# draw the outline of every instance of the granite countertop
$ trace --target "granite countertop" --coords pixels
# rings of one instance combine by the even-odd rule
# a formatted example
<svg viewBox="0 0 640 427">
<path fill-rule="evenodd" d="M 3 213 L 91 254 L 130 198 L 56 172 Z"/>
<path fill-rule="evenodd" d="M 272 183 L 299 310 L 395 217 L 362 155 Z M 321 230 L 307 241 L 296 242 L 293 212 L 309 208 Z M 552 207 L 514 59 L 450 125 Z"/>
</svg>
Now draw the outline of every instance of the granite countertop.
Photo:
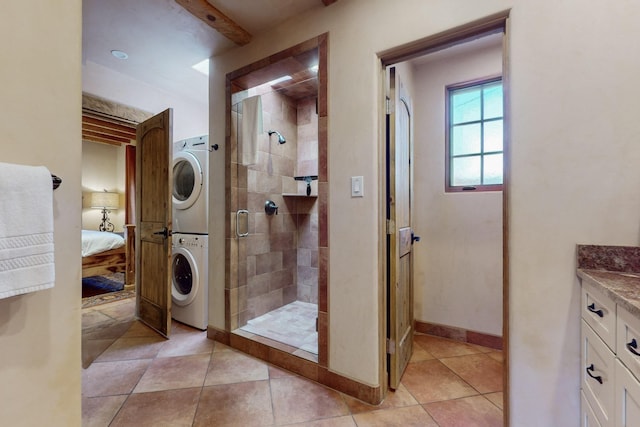
<svg viewBox="0 0 640 427">
<path fill-rule="evenodd" d="M 640 317 L 640 247 L 617 246 L 577 245 L 577 275 L 582 279 L 588 281 L 601 289 L 615 302 L 623 307 L 636 316 Z"/>
</svg>

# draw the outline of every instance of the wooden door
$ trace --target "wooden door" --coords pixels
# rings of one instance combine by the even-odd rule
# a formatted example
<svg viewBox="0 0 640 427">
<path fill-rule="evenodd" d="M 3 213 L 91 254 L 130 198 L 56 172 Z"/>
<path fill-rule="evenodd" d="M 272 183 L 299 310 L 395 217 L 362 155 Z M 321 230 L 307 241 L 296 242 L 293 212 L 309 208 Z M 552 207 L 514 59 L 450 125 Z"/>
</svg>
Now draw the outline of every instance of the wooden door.
<svg viewBox="0 0 640 427">
<path fill-rule="evenodd" d="M 171 198 L 172 194 L 171 182 L 172 178 L 172 110 L 168 109 L 140 124 L 137 129 L 136 168 L 136 263 L 137 315 L 141 321 L 165 336 L 169 337 L 171 321 L 171 272 L 170 268 L 172 212 Z"/>
<path fill-rule="evenodd" d="M 412 247 L 414 239 L 411 224 L 412 184 L 413 184 L 411 158 L 412 154 L 411 111 L 411 103 L 396 68 L 392 67 L 388 71 L 388 85 L 389 89 L 387 115 L 387 236 L 388 332 L 388 359 L 390 387 L 395 390 L 399 385 L 402 375 L 411 357 L 413 346 L 413 278 Z"/>
</svg>

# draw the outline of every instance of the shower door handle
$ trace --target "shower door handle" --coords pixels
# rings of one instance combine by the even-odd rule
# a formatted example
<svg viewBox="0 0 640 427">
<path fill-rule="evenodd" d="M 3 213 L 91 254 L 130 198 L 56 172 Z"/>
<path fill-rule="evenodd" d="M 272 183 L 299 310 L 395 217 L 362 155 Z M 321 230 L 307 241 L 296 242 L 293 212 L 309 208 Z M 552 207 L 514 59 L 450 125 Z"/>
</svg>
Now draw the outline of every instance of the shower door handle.
<svg viewBox="0 0 640 427">
<path fill-rule="evenodd" d="M 249 211 L 247 210 L 241 209 L 236 212 L 236 235 L 239 237 L 245 237 L 249 235 L 248 224 L 248 219 Z M 246 215 L 246 231 L 242 233 L 240 231 L 240 219 L 241 215 Z"/>
</svg>

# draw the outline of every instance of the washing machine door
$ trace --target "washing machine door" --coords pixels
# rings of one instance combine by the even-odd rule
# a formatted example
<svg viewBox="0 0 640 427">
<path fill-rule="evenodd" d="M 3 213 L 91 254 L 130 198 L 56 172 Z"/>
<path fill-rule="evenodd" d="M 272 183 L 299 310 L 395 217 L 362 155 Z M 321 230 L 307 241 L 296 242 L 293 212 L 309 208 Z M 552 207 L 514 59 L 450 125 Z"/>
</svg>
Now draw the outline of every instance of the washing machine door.
<svg viewBox="0 0 640 427">
<path fill-rule="evenodd" d="M 175 153 L 173 161 L 173 182 L 172 199 L 174 208 L 184 210 L 192 206 L 198 198 L 202 190 L 203 180 L 203 172 L 200 164 L 195 156 L 188 152 L 182 152 Z"/>
<path fill-rule="evenodd" d="M 179 247 L 172 250 L 172 302 L 180 306 L 185 306 L 191 303 L 194 299 L 198 291 L 199 283 L 199 276 L 196 261 L 192 253 L 187 248 Z"/>
</svg>

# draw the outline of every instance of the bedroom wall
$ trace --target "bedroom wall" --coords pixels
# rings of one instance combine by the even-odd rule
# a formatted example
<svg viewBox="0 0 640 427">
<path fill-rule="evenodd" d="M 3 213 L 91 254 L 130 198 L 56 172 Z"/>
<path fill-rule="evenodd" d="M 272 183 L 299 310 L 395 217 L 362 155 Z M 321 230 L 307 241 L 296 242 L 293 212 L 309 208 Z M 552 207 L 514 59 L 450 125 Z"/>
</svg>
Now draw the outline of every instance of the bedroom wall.
<svg viewBox="0 0 640 427">
<path fill-rule="evenodd" d="M 106 190 L 110 192 L 116 192 L 120 194 L 120 209 L 111 211 L 109 217 L 115 228 L 114 232 L 123 232 L 125 213 L 124 205 L 125 177 L 125 147 L 86 141 L 82 141 L 82 229 L 97 230 L 102 220 L 102 210 L 90 208 L 90 192 Z"/>
<path fill-rule="evenodd" d="M 62 185 L 53 193 L 55 264 L 55 286 L 51 289 L 0 300 L 0 420 L 0 425 L 18 427 L 47 426 L 58 427 L 81 426 L 80 278 L 81 146 L 81 0 L 34 0 L 27 2 L 3 2 L 0 15 L 0 57 L 4 59 L 0 71 L 0 112 L 0 157 L 3 162 L 45 166 L 63 179 Z"/>
</svg>

